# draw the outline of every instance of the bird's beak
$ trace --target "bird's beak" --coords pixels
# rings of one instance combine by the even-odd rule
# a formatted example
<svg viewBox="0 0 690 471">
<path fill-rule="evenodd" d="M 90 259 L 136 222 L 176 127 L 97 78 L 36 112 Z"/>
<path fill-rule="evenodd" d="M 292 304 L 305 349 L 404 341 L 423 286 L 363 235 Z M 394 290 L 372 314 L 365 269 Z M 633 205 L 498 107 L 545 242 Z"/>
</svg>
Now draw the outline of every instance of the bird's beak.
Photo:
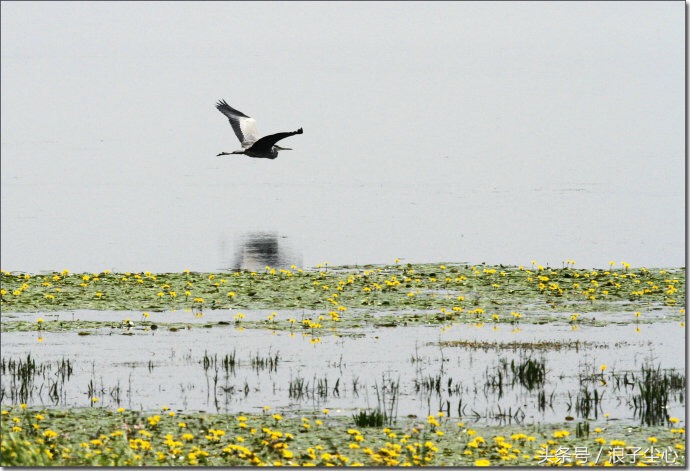
<svg viewBox="0 0 690 471">
<path fill-rule="evenodd" d="M 278 150 L 294 150 L 290 148 L 284 148 L 277 145 L 274 145 L 274 147 Z"/>
</svg>

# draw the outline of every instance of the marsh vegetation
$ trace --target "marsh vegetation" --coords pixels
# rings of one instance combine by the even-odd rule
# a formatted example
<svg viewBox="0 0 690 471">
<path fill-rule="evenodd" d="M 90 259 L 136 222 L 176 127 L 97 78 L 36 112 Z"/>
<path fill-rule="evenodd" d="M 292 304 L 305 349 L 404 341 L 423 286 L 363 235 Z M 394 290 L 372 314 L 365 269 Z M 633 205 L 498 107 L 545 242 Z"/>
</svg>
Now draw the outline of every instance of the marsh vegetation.
<svg viewBox="0 0 690 471">
<path fill-rule="evenodd" d="M 268 267 L 261 272 L 192 273 L 71 273 L 67 270 L 48 274 L 2 273 L 2 335 L 3 464 L 129 464 L 205 465 L 264 464 L 467 465 L 495 464 L 534 465 L 549 461 L 548 447 L 556 445 L 622 448 L 646 445 L 649 452 L 635 458 L 653 465 L 661 452 L 670 465 L 684 463 L 684 426 L 678 418 L 685 416 L 684 333 L 684 270 L 632 268 L 581 270 L 569 262 L 560 268 L 451 265 L 402 265 L 279 270 Z M 69 431 L 78 422 L 85 436 Z"/>
</svg>

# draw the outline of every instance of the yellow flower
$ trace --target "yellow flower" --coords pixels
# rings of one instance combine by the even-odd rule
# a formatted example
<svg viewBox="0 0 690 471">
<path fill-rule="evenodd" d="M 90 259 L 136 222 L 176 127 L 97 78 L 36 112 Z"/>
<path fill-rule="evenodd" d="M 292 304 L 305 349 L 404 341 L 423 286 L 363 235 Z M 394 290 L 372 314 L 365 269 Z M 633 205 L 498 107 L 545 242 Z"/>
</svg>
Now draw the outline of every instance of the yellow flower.
<svg viewBox="0 0 690 471">
<path fill-rule="evenodd" d="M 491 464 L 490 460 L 486 459 L 477 459 L 474 464 L 475 466 L 479 466 L 483 467 L 490 466 Z"/>
<path fill-rule="evenodd" d="M 126 410 L 122 407 L 119 407 L 117 410 L 118 413 L 122 413 Z"/>
<path fill-rule="evenodd" d="M 154 415 L 154 416 L 146 418 L 150 426 L 155 426 L 160 422 L 160 418 L 161 419 L 159 415 Z"/>
<path fill-rule="evenodd" d="M 603 364 L 600 366 L 600 370 L 603 372 L 607 369 L 607 365 Z"/>
<path fill-rule="evenodd" d="M 671 417 L 669 420 L 670 423 L 674 424 L 679 423 L 679 419 L 675 417 Z"/>
</svg>

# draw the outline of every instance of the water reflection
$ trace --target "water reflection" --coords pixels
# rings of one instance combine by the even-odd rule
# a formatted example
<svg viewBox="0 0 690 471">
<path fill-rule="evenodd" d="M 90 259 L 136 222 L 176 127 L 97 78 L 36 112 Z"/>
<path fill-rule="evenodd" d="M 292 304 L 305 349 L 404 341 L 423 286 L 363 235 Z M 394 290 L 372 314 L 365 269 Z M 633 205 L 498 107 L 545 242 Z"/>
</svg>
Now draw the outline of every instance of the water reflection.
<svg viewBox="0 0 690 471">
<path fill-rule="evenodd" d="M 259 271 L 264 270 L 267 265 L 273 268 L 289 268 L 293 265 L 300 267 L 302 266 L 302 256 L 291 247 L 287 236 L 281 236 L 276 232 L 253 232 L 240 235 L 235 241 L 235 248 L 233 260 L 229 269 L 236 270 L 244 270 Z"/>
</svg>

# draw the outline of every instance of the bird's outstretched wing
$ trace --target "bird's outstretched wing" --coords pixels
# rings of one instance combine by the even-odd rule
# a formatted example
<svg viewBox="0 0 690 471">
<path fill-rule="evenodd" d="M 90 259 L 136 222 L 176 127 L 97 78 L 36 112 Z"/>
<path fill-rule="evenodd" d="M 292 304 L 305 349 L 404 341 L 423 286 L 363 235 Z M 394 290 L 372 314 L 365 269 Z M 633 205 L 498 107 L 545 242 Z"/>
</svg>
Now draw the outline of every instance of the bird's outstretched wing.
<svg viewBox="0 0 690 471">
<path fill-rule="evenodd" d="M 260 153 L 269 153 L 274 145 L 279 141 L 290 136 L 303 133 L 303 129 L 301 128 L 296 131 L 292 132 L 284 132 L 268 135 L 263 137 L 259 139 L 250 147 L 253 152 Z"/>
<path fill-rule="evenodd" d="M 254 119 L 235 109 L 230 106 L 224 100 L 220 100 L 215 107 L 228 118 L 236 135 L 241 143 L 243 148 L 249 147 L 259 139 L 256 123 Z"/>
</svg>

